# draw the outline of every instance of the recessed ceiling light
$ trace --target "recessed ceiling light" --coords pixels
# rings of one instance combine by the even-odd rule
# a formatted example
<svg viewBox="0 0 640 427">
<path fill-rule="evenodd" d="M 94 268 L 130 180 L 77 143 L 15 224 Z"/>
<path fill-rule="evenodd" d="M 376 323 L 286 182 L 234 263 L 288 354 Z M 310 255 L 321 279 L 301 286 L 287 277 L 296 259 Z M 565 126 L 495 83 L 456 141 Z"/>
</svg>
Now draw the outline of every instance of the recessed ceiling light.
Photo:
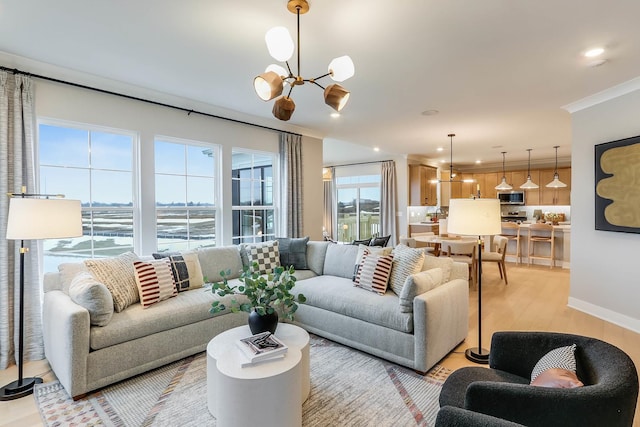
<svg viewBox="0 0 640 427">
<path fill-rule="evenodd" d="M 341 116 L 340 113 L 336 112 L 334 112 L 329 115 L 333 118 L 339 118 Z"/>
<path fill-rule="evenodd" d="M 438 147 L 437 150 L 439 152 L 441 152 L 445 149 L 442 147 Z"/>
<path fill-rule="evenodd" d="M 475 162 L 476 164 L 480 164 L 481 162 L 481 160 L 476 160 Z"/>
<path fill-rule="evenodd" d="M 430 110 L 426 110 L 421 113 L 422 115 L 427 116 L 437 115 L 439 112 L 439 110 L 435 109 L 428 109 Z"/>
<path fill-rule="evenodd" d="M 439 163 L 445 163 L 445 160 L 443 159 L 439 161 L 441 162 Z"/>
<path fill-rule="evenodd" d="M 596 57 L 604 53 L 604 49 L 600 47 L 596 47 L 598 48 L 594 48 L 590 49 L 584 53 L 584 56 L 590 58 Z"/>
<path fill-rule="evenodd" d="M 379 147 L 374 147 L 373 150 L 377 152 L 381 151 L 380 150 Z"/>
</svg>

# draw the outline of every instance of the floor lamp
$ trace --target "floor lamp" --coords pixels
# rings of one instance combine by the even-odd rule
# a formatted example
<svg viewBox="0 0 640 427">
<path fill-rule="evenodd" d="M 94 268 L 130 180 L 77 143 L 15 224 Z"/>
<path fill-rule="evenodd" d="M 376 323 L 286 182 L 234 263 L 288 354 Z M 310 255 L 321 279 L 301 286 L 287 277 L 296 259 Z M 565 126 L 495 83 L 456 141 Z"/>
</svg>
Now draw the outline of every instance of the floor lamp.
<svg viewBox="0 0 640 427">
<path fill-rule="evenodd" d="M 467 349 L 465 353 L 466 358 L 476 363 L 487 364 L 489 360 L 489 351 L 482 348 L 482 329 L 481 325 L 482 317 L 482 243 L 481 236 L 501 234 L 501 222 L 500 203 L 498 199 L 468 198 L 470 199 L 454 199 L 450 200 L 447 232 L 455 234 L 478 236 L 478 264 L 477 268 L 478 298 L 478 347 Z"/>
<path fill-rule="evenodd" d="M 77 237 L 82 236 L 81 204 L 79 200 L 65 200 L 62 195 L 49 195 L 27 194 L 24 188 L 22 193 L 8 194 L 10 196 L 6 239 L 11 240 L 20 240 L 19 329 L 18 357 L 16 361 L 18 368 L 18 379 L 0 388 L 0 401 L 12 400 L 32 394 L 34 385 L 42 382 L 42 379 L 37 377 L 23 378 L 24 326 L 24 260 L 25 254 L 28 250 L 24 244 L 24 240 L 34 240 Z"/>
</svg>

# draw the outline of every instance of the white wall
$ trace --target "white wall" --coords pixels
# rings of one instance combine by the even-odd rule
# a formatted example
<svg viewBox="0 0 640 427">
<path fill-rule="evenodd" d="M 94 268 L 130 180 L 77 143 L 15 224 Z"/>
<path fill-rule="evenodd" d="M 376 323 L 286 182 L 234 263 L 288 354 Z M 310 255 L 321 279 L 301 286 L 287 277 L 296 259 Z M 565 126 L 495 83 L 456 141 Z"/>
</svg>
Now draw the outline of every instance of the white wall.
<svg viewBox="0 0 640 427">
<path fill-rule="evenodd" d="M 573 307 L 640 333 L 640 311 L 637 304 L 640 299 L 640 279 L 637 268 L 640 251 L 640 234 L 619 233 L 595 230 L 594 197 L 595 182 L 594 145 L 640 135 L 640 90 L 636 90 L 609 100 L 606 96 L 599 96 L 604 101 L 574 110 L 572 117 L 573 135 L 572 158 L 572 201 L 571 284 L 569 306 Z"/>
<path fill-rule="evenodd" d="M 188 115 L 182 111 L 70 86 L 36 79 L 36 113 L 39 118 L 57 119 L 133 131 L 139 134 L 142 153 L 148 153 L 140 158 L 141 174 L 146 180 L 141 184 L 145 190 L 141 196 L 140 205 L 148 212 L 154 212 L 154 186 L 152 170 L 154 166 L 153 151 L 154 137 L 159 135 L 212 143 L 221 145 L 222 177 L 231 177 L 231 152 L 233 147 L 252 149 L 277 153 L 279 148 L 279 132 L 259 128 L 195 114 Z M 303 137 L 303 172 L 304 234 L 315 240 L 322 240 L 322 186 L 322 140 L 310 137 Z M 231 181 L 223 178 L 221 244 L 231 244 Z M 141 219 L 142 235 L 155 237 L 155 217 Z M 140 243 L 139 253 L 148 254 L 155 250 L 155 239 L 145 238 Z"/>
</svg>

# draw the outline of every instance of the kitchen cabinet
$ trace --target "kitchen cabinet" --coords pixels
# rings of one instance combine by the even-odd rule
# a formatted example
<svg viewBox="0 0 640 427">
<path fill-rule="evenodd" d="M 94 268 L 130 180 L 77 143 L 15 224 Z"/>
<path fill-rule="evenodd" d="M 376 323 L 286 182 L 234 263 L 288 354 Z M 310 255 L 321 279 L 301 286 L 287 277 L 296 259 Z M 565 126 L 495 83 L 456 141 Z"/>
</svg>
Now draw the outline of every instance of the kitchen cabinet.
<svg viewBox="0 0 640 427">
<path fill-rule="evenodd" d="M 494 188 L 501 182 L 502 174 L 503 173 L 499 173 L 485 173 L 483 182 L 480 181 L 480 178 L 477 178 L 480 184 L 481 196 L 483 198 L 497 198 L 497 190 Z M 476 176 L 480 174 L 474 174 L 474 179 Z"/>
<path fill-rule="evenodd" d="M 435 206 L 437 203 L 437 183 L 432 181 L 437 180 L 437 169 L 435 168 L 424 165 L 409 165 L 409 179 L 410 185 L 409 202 L 411 206 Z"/>
<path fill-rule="evenodd" d="M 559 168 L 558 170 L 559 180 L 568 185 L 567 187 L 559 188 L 550 188 L 546 187 L 547 184 L 553 181 L 554 175 L 554 170 L 550 169 L 540 170 L 540 205 L 570 205 L 571 179 L 571 168 Z"/>
</svg>

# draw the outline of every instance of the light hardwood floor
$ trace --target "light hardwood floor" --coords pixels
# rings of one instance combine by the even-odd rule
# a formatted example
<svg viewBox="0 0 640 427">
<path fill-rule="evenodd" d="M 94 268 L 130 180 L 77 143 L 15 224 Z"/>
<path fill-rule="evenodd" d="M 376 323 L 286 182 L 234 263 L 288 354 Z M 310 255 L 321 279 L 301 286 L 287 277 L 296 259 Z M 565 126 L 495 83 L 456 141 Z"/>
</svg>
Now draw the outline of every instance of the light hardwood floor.
<svg viewBox="0 0 640 427">
<path fill-rule="evenodd" d="M 482 343 L 484 348 L 489 348 L 492 332 L 500 330 L 532 330 L 566 332 L 594 337 L 611 343 L 621 348 L 630 355 L 637 367 L 640 366 L 640 335 L 623 328 L 567 307 L 570 270 L 555 269 L 551 270 L 547 267 L 527 267 L 509 263 L 507 269 L 509 276 L 509 286 L 500 280 L 495 263 L 484 266 L 482 285 L 483 318 Z M 33 397 L 29 396 L 18 400 L 7 402 L 0 402 L 0 426 L 43 426 Z M 477 323 L 477 291 L 473 289 L 470 293 L 469 335 L 467 339 L 439 363 L 450 369 L 475 365 L 464 358 L 464 350 L 469 347 L 476 347 L 478 338 Z M 55 379 L 46 361 L 37 361 L 25 364 L 25 376 L 37 375 L 43 377 L 45 382 Z M 16 379 L 18 370 L 14 367 L 0 372 L 0 384 L 5 384 Z M 637 415 L 633 426 L 640 427 L 639 417 Z"/>
</svg>

